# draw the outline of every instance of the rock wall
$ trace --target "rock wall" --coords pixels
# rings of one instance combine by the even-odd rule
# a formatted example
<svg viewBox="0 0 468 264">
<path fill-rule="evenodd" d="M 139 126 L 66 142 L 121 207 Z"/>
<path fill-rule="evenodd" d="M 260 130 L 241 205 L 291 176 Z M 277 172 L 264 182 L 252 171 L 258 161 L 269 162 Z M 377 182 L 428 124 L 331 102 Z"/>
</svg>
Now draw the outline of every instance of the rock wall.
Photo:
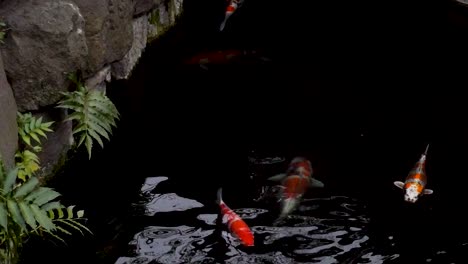
<svg viewBox="0 0 468 264">
<path fill-rule="evenodd" d="M 50 174 L 57 163 L 63 159 L 71 144 L 71 125 L 61 122 L 66 115 L 53 107 L 61 98 L 61 92 L 67 91 L 70 83 L 66 75 L 78 71 L 82 73 L 88 88 L 105 90 L 106 84 L 114 79 L 124 79 L 128 78 L 150 39 L 161 34 L 175 22 L 176 16 L 181 13 L 181 0 L 104 0 L 100 1 L 88 0 L 0 0 L 0 20 L 6 23 L 8 28 L 4 41 L 0 45 L 0 54 L 3 58 L 3 67 L 0 59 L 0 154 L 11 167 L 18 140 L 16 122 L 16 111 L 33 113 L 55 121 L 54 132 L 43 145 L 43 151 L 40 156 L 44 175 Z"/>
</svg>

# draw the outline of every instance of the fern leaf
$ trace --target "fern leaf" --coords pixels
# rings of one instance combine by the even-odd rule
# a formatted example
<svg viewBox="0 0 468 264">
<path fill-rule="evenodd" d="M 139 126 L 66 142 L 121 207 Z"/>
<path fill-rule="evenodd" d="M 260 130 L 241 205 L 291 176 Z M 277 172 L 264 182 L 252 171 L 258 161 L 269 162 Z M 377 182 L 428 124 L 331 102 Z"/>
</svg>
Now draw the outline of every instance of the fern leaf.
<svg viewBox="0 0 468 264">
<path fill-rule="evenodd" d="M 33 191 L 24 198 L 24 200 L 32 202 L 34 200 L 38 197 L 47 192 L 52 190 L 51 188 L 47 187 L 39 187 Z"/>
<path fill-rule="evenodd" d="M 50 235 L 58 240 L 59 240 L 66 245 L 66 244 L 65 240 L 60 237 L 52 232 L 45 230 L 46 233 L 50 234 Z"/>
<path fill-rule="evenodd" d="M 67 218 L 70 219 L 74 217 L 73 208 L 74 210 L 75 205 L 70 205 L 72 206 L 68 206 L 67 209 Z"/>
<path fill-rule="evenodd" d="M 28 180 L 28 181 L 17 188 L 15 193 L 13 197 L 16 198 L 18 198 L 24 196 L 28 194 L 36 187 L 39 182 L 37 178 L 33 177 Z"/>
<path fill-rule="evenodd" d="M 60 219 L 64 217 L 64 214 L 62 208 L 59 208 L 57 209 L 58 213 L 58 218 L 60 218 Z"/>
<path fill-rule="evenodd" d="M 102 148 L 104 147 L 103 143 L 100 137 L 93 129 L 89 129 L 88 132 L 91 137 L 95 139 Z"/>
<path fill-rule="evenodd" d="M 31 131 L 29 134 L 31 138 L 33 138 L 36 142 L 41 143 L 39 138 L 36 133 Z"/>
<path fill-rule="evenodd" d="M 4 230 L 7 230 L 8 228 L 8 212 L 7 212 L 5 204 L 2 202 L 0 202 L 0 226 L 4 228 Z"/>
<path fill-rule="evenodd" d="M 61 194 L 53 190 L 49 189 L 48 191 L 43 193 L 34 200 L 34 204 L 40 206 L 60 196 Z"/>
<path fill-rule="evenodd" d="M 56 229 L 54 224 L 51 220 L 47 215 L 45 211 L 41 210 L 36 204 L 33 204 L 29 207 L 31 208 L 33 213 L 36 220 L 40 225 L 48 231 L 53 231 Z"/>
<path fill-rule="evenodd" d="M 30 138 L 28 135 L 24 135 L 22 138 L 24 142 L 28 145 L 31 145 Z"/>
<path fill-rule="evenodd" d="M 83 119 L 84 117 L 83 113 L 79 112 L 75 112 L 67 116 L 66 121 L 75 120 L 79 121 Z"/>
<path fill-rule="evenodd" d="M 48 203 L 47 203 L 41 206 L 42 209 L 46 211 L 52 211 L 53 209 L 57 209 L 57 210 L 63 207 L 63 206 L 60 202 L 56 201 Z"/>
<path fill-rule="evenodd" d="M 34 217 L 34 213 L 33 213 L 28 205 L 24 202 L 20 202 L 19 205 L 20 210 L 22 215 L 26 222 L 31 228 L 35 229 L 37 228 L 36 221 Z"/>
<path fill-rule="evenodd" d="M 100 135 L 104 137 L 108 140 L 110 140 L 108 133 L 104 130 L 102 126 L 99 125 L 101 124 L 97 124 L 93 122 L 89 122 L 90 132 L 91 130 L 96 132 Z"/>
<path fill-rule="evenodd" d="M 48 210 L 47 213 L 48 213 L 48 217 L 52 220 L 55 219 L 55 215 L 53 211 L 54 210 Z M 43 209 L 42 207 L 41 209 Z"/>
<path fill-rule="evenodd" d="M 111 122 L 113 121 L 105 119 L 102 118 L 101 119 L 99 114 L 89 115 L 89 121 L 93 123 L 98 124 L 102 127 L 108 132 L 111 134 L 112 133 Z"/>
<path fill-rule="evenodd" d="M 3 187 L 3 191 L 5 194 L 10 192 L 17 178 L 18 170 L 18 168 L 15 168 L 11 170 L 7 173 L 7 176 L 4 183 Z"/>
<path fill-rule="evenodd" d="M 45 130 L 41 127 L 40 129 L 36 129 L 35 132 L 37 134 L 45 138 L 47 138 L 47 136 L 44 132 L 43 130 Z"/>
<path fill-rule="evenodd" d="M 72 233 L 65 229 L 57 225 L 56 228 L 60 231 L 68 235 L 72 235 Z"/>
<path fill-rule="evenodd" d="M 69 221 L 75 225 L 83 230 L 84 230 L 91 234 L 91 235 L 93 234 L 91 230 L 87 227 L 77 221 L 73 219 L 68 219 Z"/>
<path fill-rule="evenodd" d="M 83 235 L 84 235 L 83 231 L 76 225 L 75 224 L 74 222 L 73 224 L 71 219 L 58 219 L 55 221 L 57 221 L 61 223 L 63 223 L 69 226 L 78 231 Z"/>
<path fill-rule="evenodd" d="M 87 128 L 87 124 L 81 124 L 79 125 L 75 128 L 74 128 L 72 132 L 73 132 L 73 134 L 79 133 L 83 131 L 85 131 L 89 128 Z"/>
<path fill-rule="evenodd" d="M 11 214 L 13 221 L 14 221 L 24 230 L 26 230 L 26 224 L 22 216 L 21 215 L 20 209 L 19 209 L 17 201 L 9 199 L 7 201 L 7 207 L 8 209 Z"/>
<path fill-rule="evenodd" d="M 91 152 L 93 144 L 92 141 L 91 137 L 87 135 L 86 137 L 86 141 L 85 143 L 86 147 L 89 157 L 90 160 L 91 158 Z"/>
<path fill-rule="evenodd" d="M 80 210 L 78 211 L 77 212 L 77 216 L 78 218 L 82 218 L 84 215 L 84 210 Z"/>
</svg>

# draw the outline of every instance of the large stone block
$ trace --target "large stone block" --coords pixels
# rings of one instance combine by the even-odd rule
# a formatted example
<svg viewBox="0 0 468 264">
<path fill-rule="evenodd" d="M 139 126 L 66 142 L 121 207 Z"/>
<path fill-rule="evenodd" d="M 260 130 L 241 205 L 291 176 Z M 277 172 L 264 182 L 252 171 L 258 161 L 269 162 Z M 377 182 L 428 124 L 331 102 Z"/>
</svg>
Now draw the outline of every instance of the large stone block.
<svg viewBox="0 0 468 264">
<path fill-rule="evenodd" d="M 0 157 L 4 163 L 7 168 L 11 168 L 14 164 L 14 156 L 17 148 L 18 142 L 18 131 L 16 118 L 17 114 L 17 109 L 14 97 L 10 86 L 6 78 L 3 67 L 2 57 L 0 54 Z"/>
<path fill-rule="evenodd" d="M 67 87 L 67 73 L 73 72 L 85 66 L 88 52 L 84 31 L 85 22 L 78 8 L 73 2 L 65 0 L 27 0 L 23 1 L 7 0 L 0 4 L 0 18 L 6 22 L 9 30 L 5 40 L 5 44 L 0 46 L 0 50 L 4 59 L 5 70 L 10 81 L 19 111 L 37 110 L 41 107 L 56 103 L 61 97 L 60 91 L 65 91 Z"/>
</svg>

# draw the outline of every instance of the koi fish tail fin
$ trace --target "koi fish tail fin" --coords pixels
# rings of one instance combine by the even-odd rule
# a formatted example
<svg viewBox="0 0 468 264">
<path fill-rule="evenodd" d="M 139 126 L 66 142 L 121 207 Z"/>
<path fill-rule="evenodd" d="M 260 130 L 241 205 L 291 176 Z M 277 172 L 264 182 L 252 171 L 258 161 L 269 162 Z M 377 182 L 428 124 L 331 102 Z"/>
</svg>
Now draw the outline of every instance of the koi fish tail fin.
<svg viewBox="0 0 468 264">
<path fill-rule="evenodd" d="M 309 185 L 309 187 L 316 188 L 322 188 L 324 187 L 324 183 L 319 180 L 315 179 L 316 178 L 311 178 Z"/>
<path fill-rule="evenodd" d="M 226 18 L 220 25 L 219 30 L 219 31 L 223 31 L 225 27 L 227 20 Z"/>
<path fill-rule="evenodd" d="M 216 202 L 217 204 L 221 204 L 223 202 L 222 197 L 222 188 L 219 188 L 217 192 L 217 198 Z"/>
<path fill-rule="evenodd" d="M 427 156 L 429 145 L 430 144 L 427 144 L 424 154 L 426 156 Z"/>
</svg>

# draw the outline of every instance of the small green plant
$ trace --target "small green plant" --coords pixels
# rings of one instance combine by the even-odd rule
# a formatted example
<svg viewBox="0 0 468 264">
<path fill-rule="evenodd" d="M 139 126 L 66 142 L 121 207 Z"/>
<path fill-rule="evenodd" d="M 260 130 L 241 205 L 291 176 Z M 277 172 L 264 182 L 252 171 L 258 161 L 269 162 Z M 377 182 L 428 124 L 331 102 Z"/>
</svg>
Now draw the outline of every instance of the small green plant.
<svg viewBox="0 0 468 264">
<path fill-rule="evenodd" d="M 0 44 L 3 44 L 4 43 L 5 35 L 6 37 L 6 32 L 8 29 L 6 23 L 2 21 L 0 21 Z"/>
<path fill-rule="evenodd" d="M 23 142 L 32 147 L 31 138 L 35 140 L 39 144 L 41 145 L 40 136 L 47 138 L 45 132 L 52 132 L 50 126 L 54 123 L 53 121 L 49 122 L 42 122 L 42 117 L 36 118 L 31 113 L 27 113 L 23 114 L 19 112 L 17 114 L 18 131 L 21 138 Z"/>
<path fill-rule="evenodd" d="M 84 143 L 86 147 L 90 160 L 91 158 L 91 152 L 93 144 L 93 140 L 99 143 L 99 144 L 103 149 L 104 145 L 101 137 L 103 137 L 110 141 L 109 135 L 112 135 L 112 127 L 116 127 L 116 123 L 115 121 L 119 119 L 119 113 L 112 101 L 108 98 L 104 92 L 92 89 L 92 90 L 86 88 L 76 74 L 72 74 L 68 77 L 77 87 L 76 91 L 62 93 L 64 97 L 59 103 L 57 107 L 71 110 L 73 112 L 65 119 L 74 121 L 73 130 L 73 135 L 78 138 L 77 148 Z"/>
<path fill-rule="evenodd" d="M 67 217 L 65 217 L 62 208 L 65 208 L 60 202 L 55 199 L 61 195 L 51 188 L 39 186 L 39 180 L 34 175 L 24 182 L 18 181 L 18 167 L 6 172 L 0 159 L 0 259 L 5 263 L 14 263 L 18 260 L 20 250 L 26 238 L 32 235 L 38 235 L 45 236 L 47 233 L 64 242 L 60 235 L 61 233 L 71 235 L 70 228 L 78 230 L 84 234 L 83 231 L 92 232 L 82 224 L 78 222 L 78 219 L 82 219 L 84 212 L 79 210 L 75 215 L 73 212 L 73 206 L 67 208 Z M 58 213 L 58 217 L 55 217 L 54 210 Z"/>
<path fill-rule="evenodd" d="M 49 132 L 53 132 L 50 126 L 55 122 L 42 122 L 42 117 L 36 118 L 30 113 L 23 113 L 18 112 L 17 115 L 18 132 L 20 137 L 20 147 L 15 155 L 16 161 L 16 165 L 18 169 L 18 178 L 25 181 L 35 173 L 39 168 L 39 159 L 37 155 L 42 149 L 41 146 L 41 137 L 47 138 L 46 133 Z"/>
</svg>

